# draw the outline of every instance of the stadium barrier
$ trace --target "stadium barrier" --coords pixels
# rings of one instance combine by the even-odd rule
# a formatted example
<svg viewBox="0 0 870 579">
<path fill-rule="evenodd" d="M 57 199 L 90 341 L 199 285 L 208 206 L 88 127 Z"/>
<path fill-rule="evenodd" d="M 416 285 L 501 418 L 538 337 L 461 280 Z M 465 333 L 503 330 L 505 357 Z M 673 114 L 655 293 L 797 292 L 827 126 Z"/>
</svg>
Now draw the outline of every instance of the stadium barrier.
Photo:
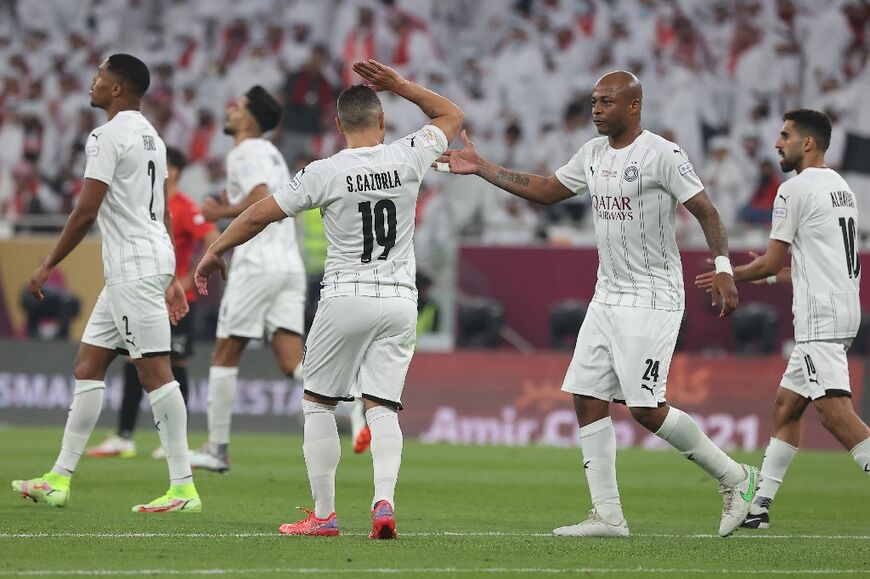
<svg viewBox="0 0 870 579">
<path fill-rule="evenodd" d="M 526 355 L 510 352 L 459 351 L 452 353 L 417 353 L 408 375 L 401 417 L 404 434 L 431 443 L 578 446 L 578 430 L 570 396 L 559 390 L 571 355 L 566 353 L 541 353 Z M 764 447 L 770 436 L 773 396 L 786 363 L 780 356 L 749 358 L 723 357 L 714 358 L 691 354 L 676 354 L 668 381 L 668 401 L 695 416 L 704 430 L 723 448 L 752 450 Z M 0 341 L 0 423 L 63 425 L 72 391 L 71 369 L 77 345 L 67 343 L 8 341 Z M 233 425 L 236 431 L 300 432 L 301 385 L 281 377 L 267 348 L 248 350 L 242 364 Z M 204 429 L 210 347 L 201 343 L 190 365 L 192 388 L 190 399 L 191 430 Z M 657 448 L 665 447 L 663 442 L 634 423 L 623 406 L 613 405 L 617 444 Z M 868 375 L 864 358 L 852 358 L 850 365 L 854 403 L 866 421 L 870 416 L 870 397 L 863 396 Z M 820 425 L 814 411 L 809 409 L 803 428 L 803 448 L 838 448 L 837 443 Z M 108 376 L 104 410 L 118 410 L 121 393 L 120 363 L 115 362 Z M 116 423 L 116 413 L 109 411 L 102 414 L 100 425 L 112 428 Z M 151 428 L 150 412 L 140 417 L 142 428 Z M 143 401 L 143 410 L 147 409 L 147 396 Z"/>
</svg>

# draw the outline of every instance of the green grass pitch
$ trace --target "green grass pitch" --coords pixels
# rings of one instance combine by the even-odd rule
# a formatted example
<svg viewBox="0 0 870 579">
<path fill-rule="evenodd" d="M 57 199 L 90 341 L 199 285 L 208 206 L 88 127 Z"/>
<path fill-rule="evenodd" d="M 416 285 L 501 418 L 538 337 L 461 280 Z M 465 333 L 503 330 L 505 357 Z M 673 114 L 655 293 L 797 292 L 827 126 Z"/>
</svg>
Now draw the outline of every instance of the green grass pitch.
<svg viewBox="0 0 870 579">
<path fill-rule="evenodd" d="M 549 534 L 554 527 L 584 519 L 589 502 L 578 449 L 470 447 L 407 443 L 397 496 L 398 541 L 368 540 L 371 475 L 370 455 L 354 455 L 346 438 L 337 479 L 337 508 L 343 536 L 336 538 L 290 538 L 277 535 L 278 524 L 300 518 L 294 506 L 311 506 L 299 437 L 237 434 L 232 441 L 233 471 L 225 476 L 199 472 L 195 479 L 205 506 L 201 515 L 139 515 L 129 512 L 133 503 L 148 501 L 166 490 L 166 464 L 149 458 L 158 438 L 150 431 L 139 434 L 140 457 L 129 459 L 83 459 L 73 483 L 70 505 L 59 510 L 25 501 L 10 490 L 10 479 L 38 476 L 50 467 L 60 444 L 60 427 L 0 429 L 0 477 L 6 490 L 0 503 L 0 576 L 193 576 L 274 577 L 279 576 L 502 577 L 582 576 L 599 577 L 870 576 L 870 481 L 846 453 L 800 452 L 775 503 L 770 531 L 740 530 L 728 540 L 716 537 L 721 503 L 714 482 L 675 452 L 625 450 L 618 452 L 619 481 L 632 538 L 621 540 L 556 538 Z M 760 452 L 736 457 L 759 465 Z M 196 432 L 190 439 L 197 445 L 205 436 Z M 98 442 L 105 433 L 95 432 L 91 442 Z"/>
</svg>

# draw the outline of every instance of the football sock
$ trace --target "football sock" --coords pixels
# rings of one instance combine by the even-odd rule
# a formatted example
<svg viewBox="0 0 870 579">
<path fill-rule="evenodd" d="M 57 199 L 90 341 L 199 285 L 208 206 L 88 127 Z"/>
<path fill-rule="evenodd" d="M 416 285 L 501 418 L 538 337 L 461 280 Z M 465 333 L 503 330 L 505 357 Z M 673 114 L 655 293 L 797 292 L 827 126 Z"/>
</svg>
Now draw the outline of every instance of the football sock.
<svg viewBox="0 0 870 579">
<path fill-rule="evenodd" d="M 624 520 L 616 477 L 616 447 L 615 434 L 611 418 L 606 417 L 580 428 L 580 441 L 583 458 L 584 471 L 589 487 L 592 503 L 599 515 L 608 523 L 617 524 Z"/>
<path fill-rule="evenodd" d="M 850 450 L 850 453 L 861 468 L 863 469 L 864 473 L 870 475 L 870 438 L 867 438 Z"/>
<path fill-rule="evenodd" d="M 180 485 L 192 482 L 192 473 L 189 458 L 187 434 L 187 411 L 177 382 L 173 381 L 149 393 L 149 398 L 161 443 L 166 455 L 171 485 Z"/>
<path fill-rule="evenodd" d="M 350 415 L 351 425 L 351 433 L 353 437 L 356 437 L 359 433 L 366 425 L 366 414 L 364 402 L 361 400 L 357 400 L 351 403 Z"/>
<path fill-rule="evenodd" d="M 756 514 L 764 510 L 768 510 L 770 505 L 783 481 L 785 474 L 797 452 L 798 448 L 776 438 L 772 437 L 765 452 L 761 469 L 762 481 L 756 499 L 753 503 L 751 513 Z"/>
<path fill-rule="evenodd" d="M 727 486 L 734 486 L 743 481 L 746 476 L 742 466 L 732 459 L 712 442 L 700 429 L 695 421 L 687 414 L 671 406 L 667 415 L 662 425 L 655 434 L 667 442 L 686 457 L 712 476 L 721 483 Z"/>
<path fill-rule="evenodd" d="M 403 447 L 403 436 L 398 419 L 398 412 L 392 408 L 384 406 L 375 406 L 365 411 L 365 418 L 371 431 L 371 450 L 374 479 L 374 497 L 372 503 L 372 507 L 381 500 L 387 500 L 395 509 L 394 494 L 401 462 Z"/>
<path fill-rule="evenodd" d="M 91 433 L 96 424 L 102 408 L 105 385 L 104 381 L 92 380 L 75 380 L 73 399 L 65 426 L 61 450 L 51 471 L 59 475 L 71 476 L 74 472 Z"/>
<path fill-rule="evenodd" d="M 171 368 L 173 376 L 179 385 L 180 391 L 186 407 L 188 406 L 189 394 L 189 383 L 187 367 L 185 366 L 172 366 Z"/>
<path fill-rule="evenodd" d="M 340 442 L 335 417 L 335 407 L 307 400 L 303 400 L 302 405 L 304 417 L 303 449 L 312 495 L 315 505 L 315 517 L 323 519 L 335 512 L 335 475 L 341 452 Z"/>
<path fill-rule="evenodd" d="M 139 379 L 138 372 L 134 364 L 129 361 L 125 361 L 123 367 L 123 394 L 120 409 L 118 435 L 123 438 L 130 439 L 135 429 L 141 403 L 143 392 L 143 388 Z"/>
<path fill-rule="evenodd" d="M 229 445 L 232 412 L 237 389 L 238 367 L 227 367 L 211 366 L 209 373 L 209 388 L 207 406 L 209 441 L 213 452 L 218 450 L 219 445 Z"/>
</svg>

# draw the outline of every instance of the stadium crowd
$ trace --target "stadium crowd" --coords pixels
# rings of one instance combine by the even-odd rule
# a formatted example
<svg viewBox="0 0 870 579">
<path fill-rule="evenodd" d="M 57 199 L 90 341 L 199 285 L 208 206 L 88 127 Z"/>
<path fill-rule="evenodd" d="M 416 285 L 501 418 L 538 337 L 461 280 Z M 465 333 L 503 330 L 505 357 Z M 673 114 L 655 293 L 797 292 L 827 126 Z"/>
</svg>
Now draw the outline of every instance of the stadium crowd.
<svg viewBox="0 0 870 579">
<path fill-rule="evenodd" d="M 517 1 L 345 0 L 58 0 L 51 2 L 0 1 L 0 235 L 29 230 L 55 230 L 74 203 L 81 184 L 85 137 L 105 119 L 87 102 L 92 73 L 107 54 L 124 51 L 141 56 L 154 72 L 144 111 L 168 144 L 180 148 L 190 160 L 180 187 L 196 200 L 221 193 L 225 158 L 233 140 L 222 134 L 225 104 L 256 82 L 278 95 L 286 107 L 281 127 L 271 135 L 293 168 L 335 152 L 343 145 L 333 123 L 335 97 L 343 87 L 359 82 L 349 65 L 360 58 L 376 57 L 461 104 L 469 132 L 490 159 L 517 169 L 549 174 L 566 162 L 584 141 L 596 135 L 590 118 L 589 91 L 599 75 L 621 67 L 635 72 L 644 84 L 645 127 L 677 142 L 687 151 L 734 236 L 766 231 L 776 189 L 782 178 L 773 146 L 784 111 L 801 105 L 827 111 L 836 125 L 828 162 L 843 170 L 859 197 L 870 201 L 866 156 L 870 151 L 870 111 L 859 104 L 870 84 L 870 2 L 864 0 L 524 0 Z M 418 211 L 418 246 L 422 262 L 437 260 L 437 252 L 464 239 L 488 244 L 593 243 L 586 198 L 545 210 L 511 198 L 478 178 L 452 179 L 433 173 L 425 182 Z M 389 111 L 388 140 L 410 132 L 426 121 L 417 109 L 390 95 L 382 96 Z M 703 240 L 687 220 L 680 241 L 686 246 Z"/>
</svg>

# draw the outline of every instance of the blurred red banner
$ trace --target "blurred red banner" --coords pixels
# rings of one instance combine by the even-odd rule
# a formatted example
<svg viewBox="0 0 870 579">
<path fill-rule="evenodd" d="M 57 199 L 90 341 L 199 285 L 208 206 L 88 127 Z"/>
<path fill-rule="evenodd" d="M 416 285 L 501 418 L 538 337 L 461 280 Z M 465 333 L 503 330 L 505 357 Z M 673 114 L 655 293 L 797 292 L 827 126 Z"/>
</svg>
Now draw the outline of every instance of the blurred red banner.
<svg viewBox="0 0 870 579">
<path fill-rule="evenodd" d="M 403 399 L 402 426 L 405 434 L 430 442 L 473 444 L 525 445 L 535 444 L 579 446 L 578 429 L 570 395 L 559 390 L 571 355 L 551 353 L 526 355 L 506 352 L 460 352 L 448 354 L 417 353 L 411 366 Z M 692 414 L 715 443 L 726 449 L 752 450 L 765 447 L 770 437 L 773 399 L 787 361 L 780 357 L 742 358 L 731 357 L 715 358 L 689 354 L 676 354 L 668 377 L 667 398 L 670 404 Z M 618 444 L 658 448 L 667 447 L 664 442 L 635 423 L 623 405 L 613 404 L 612 408 Z M 833 437 L 821 427 L 815 411 L 808 409 L 803 426 L 802 448 L 840 448 Z M 850 361 L 853 404 L 860 409 L 864 369 L 863 358 Z"/>
</svg>

